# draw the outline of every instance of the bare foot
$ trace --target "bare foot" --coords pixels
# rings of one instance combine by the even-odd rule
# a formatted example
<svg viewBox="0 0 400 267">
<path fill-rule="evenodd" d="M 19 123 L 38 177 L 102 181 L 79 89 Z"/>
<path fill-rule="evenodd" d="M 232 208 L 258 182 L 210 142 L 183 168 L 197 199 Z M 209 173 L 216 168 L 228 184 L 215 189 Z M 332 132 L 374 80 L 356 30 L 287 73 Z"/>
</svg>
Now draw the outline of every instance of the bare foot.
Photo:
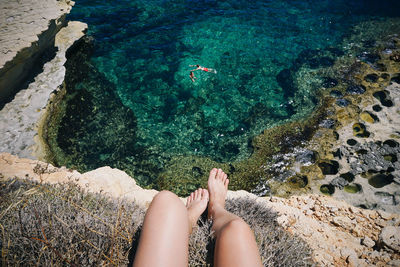
<svg viewBox="0 0 400 267">
<path fill-rule="evenodd" d="M 193 232 L 192 231 L 192 228 L 196 225 L 198 220 L 201 215 L 205 210 L 207 206 L 209 197 L 208 191 L 205 189 L 201 189 L 201 188 L 191 193 L 191 195 L 187 198 L 187 202 L 186 206 L 188 211 L 189 225 L 189 233 Z"/>
<path fill-rule="evenodd" d="M 210 175 L 208 181 L 208 190 L 210 197 L 208 213 L 208 218 L 212 219 L 216 208 L 220 208 L 225 209 L 225 201 L 227 193 L 229 181 L 226 174 L 220 169 L 213 168 L 210 172 Z"/>
</svg>

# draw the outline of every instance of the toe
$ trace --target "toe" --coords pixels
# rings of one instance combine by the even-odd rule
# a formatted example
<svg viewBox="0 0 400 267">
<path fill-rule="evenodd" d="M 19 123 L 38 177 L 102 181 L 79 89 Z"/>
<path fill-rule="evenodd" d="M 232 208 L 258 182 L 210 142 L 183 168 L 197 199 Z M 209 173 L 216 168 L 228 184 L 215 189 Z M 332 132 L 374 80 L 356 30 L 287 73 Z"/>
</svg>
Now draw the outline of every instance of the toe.
<svg viewBox="0 0 400 267">
<path fill-rule="evenodd" d="M 210 171 L 210 175 L 209 178 L 211 179 L 215 179 L 217 174 L 217 171 L 219 171 L 215 168 L 214 168 Z"/>
<path fill-rule="evenodd" d="M 199 199 L 200 195 L 201 190 L 200 192 L 201 189 L 197 189 L 194 193 L 194 199 L 197 200 Z"/>
<path fill-rule="evenodd" d="M 227 178 L 227 176 L 223 171 L 221 175 L 222 179 L 222 181 L 224 184 Z"/>
<path fill-rule="evenodd" d="M 229 180 L 230 179 L 226 179 L 224 183 L 225 188 L 227 189 L 228 188 Z"/>
<path fill-rule="evenodd" d="M 209 199 L 209 195 L 208 190 L 204 189 L 202 189 L 202 199 L 207 199 L 208 200 Z"/>
<path fill-rule="evenodd" d="M 222 176 L 223 172 L 222 169 L 218 169 L 217 174 L 217 179 L 218 179 L 222 180 L 223 174 Z"/>
</svg>

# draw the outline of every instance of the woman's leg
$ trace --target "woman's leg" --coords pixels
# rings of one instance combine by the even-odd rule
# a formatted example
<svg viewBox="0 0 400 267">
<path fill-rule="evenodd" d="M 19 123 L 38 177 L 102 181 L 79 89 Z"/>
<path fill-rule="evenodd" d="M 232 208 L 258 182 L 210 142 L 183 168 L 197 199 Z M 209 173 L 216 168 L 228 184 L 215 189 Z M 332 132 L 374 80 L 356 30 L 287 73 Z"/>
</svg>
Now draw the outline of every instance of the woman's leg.
<svg viewBox="0 0 400 267">
<path fill-rule="evenodd" d="M 188 245 L 189 235 L 193 226 L 195 225 L 199 217 L 206 207 L 208 200 L 208 191 L 204 189 L 198 189 L 189 196 L 186 207 L 176 195 L 168 191 L 162 191 L 155 196 L 146 213 L 141 234 L 140 239 L 133 266 L 187 266 L 188 262 Z"/>
<path fill-rule="evenodd" d="M 212 169 L 208 181 L 208 189 L 210 197 L 209 206 L 209 216 L 213 221 L 213 225 L 212 227 L 215 232 L 216 242 L 214 257 L 214 264 L 216 267 L 225 266 L 262 266 L 261 260 L 256 242 L 252 231 L 248 225 L 239 217 L 225 210 L 225 202 L 229 181 L 226 174 L 220 169 Z"/>
</svg>

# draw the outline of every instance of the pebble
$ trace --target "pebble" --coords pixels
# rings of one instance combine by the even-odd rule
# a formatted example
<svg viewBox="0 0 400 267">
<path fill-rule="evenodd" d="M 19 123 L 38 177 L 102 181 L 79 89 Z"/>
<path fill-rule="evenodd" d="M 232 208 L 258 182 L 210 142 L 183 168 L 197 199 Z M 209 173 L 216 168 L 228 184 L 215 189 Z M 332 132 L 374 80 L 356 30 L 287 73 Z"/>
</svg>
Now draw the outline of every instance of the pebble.
<svg viewBox="0 0 400 267">
<path fill-rule="evenodd" d="M 375 243 L 372 239 L 367 236 L 365 238 L 361 240 L 361 244 L 369 248 L 372 248 L 375 244 Z"/>
<path fill-rule="evenodd" d="M 353 224 L 351 220 L 347 217 L 339 216 L 335 216 L 337 217 L 334 217 L 332 221 L 331 221 L 334 225 L 339 226 L 345 229 L 351 229 Z"/>
<path fill-rule="evenodd" d="M 378 213 L 382 219 L 386 220 L 390 220 L 392 217 L 392 215 L 384 211 L 380 210 L 378 210 Z"/>
<path fill-rule="evenodd" d="M 337 99 L 336 102 L 337 105 L 341 107 L 345 107 L 349 105 L 351 103 L 346 99 Z"/>
<path fill-rule="evenodd" d="M 364 86 L 360 85 L 349 85 L 351 86 L 347 87 L 346 92 L 349 94 L 354 95 L 361 94 L 365 93 L 366 90 Z"/>
<path fill-rule="evenodd" d="M 391 249 L 397 252 L 400 252 L 400 227 L 391 226 L 387 226 L 382 229 L 382 230 L 379 236 L 380 241 L 386 246 Z"/>
</svg>

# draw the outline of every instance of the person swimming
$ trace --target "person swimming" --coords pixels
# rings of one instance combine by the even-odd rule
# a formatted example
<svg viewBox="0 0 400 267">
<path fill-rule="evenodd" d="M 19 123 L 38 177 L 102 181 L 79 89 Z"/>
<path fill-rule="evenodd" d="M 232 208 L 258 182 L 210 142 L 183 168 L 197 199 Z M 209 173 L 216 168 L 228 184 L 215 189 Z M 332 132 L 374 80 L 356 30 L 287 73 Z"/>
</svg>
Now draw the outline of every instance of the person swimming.
<svg viewBox="0 0 400 267">
<path fill-rule="evenodd" d="M 190 71 L 190 75 L 189 76 L 193 83 L 194 81 L 195 83 L 195 79 L 197 79 L 196 75 L 195 77 L 193 71 Z"/>
<path fill-rule="evenodd" d="M 198 67 L 195 69 L 191 70 L 191 72 L 199 70 L 204 70 L 202 71 L 214 73 L 216 74 L 217 72 L 215 69 L 203 67 L 199 65 L 188 65 L 191 67 Z"/>
</svg>

